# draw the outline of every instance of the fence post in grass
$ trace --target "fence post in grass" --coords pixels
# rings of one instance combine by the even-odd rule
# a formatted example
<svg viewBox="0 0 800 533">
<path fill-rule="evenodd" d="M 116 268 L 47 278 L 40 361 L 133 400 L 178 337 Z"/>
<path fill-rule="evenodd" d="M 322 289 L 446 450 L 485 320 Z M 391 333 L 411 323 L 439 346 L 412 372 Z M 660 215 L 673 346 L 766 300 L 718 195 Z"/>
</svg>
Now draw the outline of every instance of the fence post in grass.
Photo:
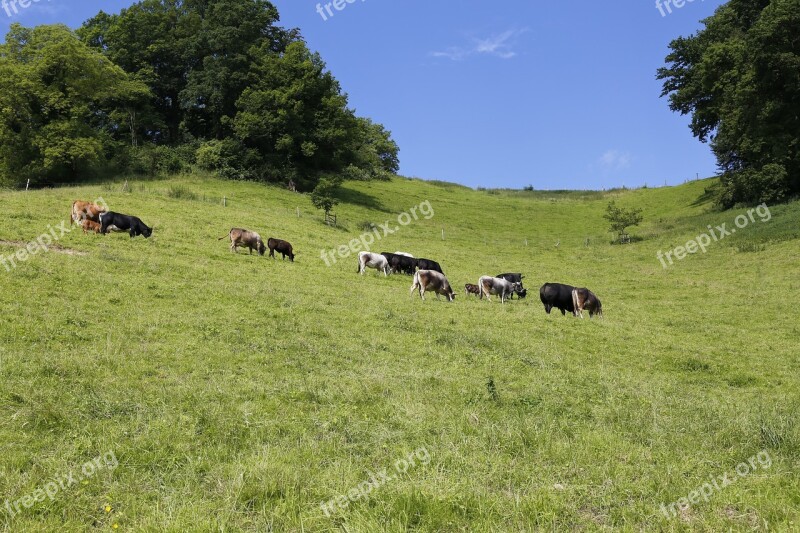
<svg viewBox="0 0 800 533">
<path fill-rule="evenodd" d="M 223 200 L 223 207 L 226 207 L 226 201 L 227 199 L 224 195 Z"/>
<path fill-rule="evenodd" d="M 525 242 L 525 246 L 528 247 L 529 245 L 528 240 L 526 237 Z"/>
<path fill-rule="evenodd" d="M 296 208 L 297 218 L 300 218 L 300 211 L 299 207 Z"/>
<path fill-rule="evenodd" d="M 28 179 L 26 185 L 26 189 L 24 190 L 28 191 L 30 183 L 30 179 Z"/>
<path fill-rule="evenodd" d="M 441 231 L 442 238 L 443 242 L 445 239 L 445 231 L 443 227 Z"/>
</svg>

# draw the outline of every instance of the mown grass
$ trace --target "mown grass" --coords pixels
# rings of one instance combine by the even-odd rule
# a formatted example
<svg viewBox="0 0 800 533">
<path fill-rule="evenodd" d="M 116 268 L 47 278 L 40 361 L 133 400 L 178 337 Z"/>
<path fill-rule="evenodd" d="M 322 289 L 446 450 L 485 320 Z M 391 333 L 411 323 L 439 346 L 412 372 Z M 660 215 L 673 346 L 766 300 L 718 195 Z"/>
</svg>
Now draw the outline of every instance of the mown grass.
<svg viewBox="0 0 800 533">
<path fill-rule="evenodd" d="M 702 198 L 707 181 L 678 187 L 602 193 L 500 192 L 495 194 L 413 180 L 350 184 L 337 211 L 345 229 L 325 227 L 305 196 L 255 184 L 188 176 L 162 181 L 82 187 L 1 194 L 0 253 L 6 256 L 66 218 L 72 200 L 103 197 L 114 210 L 137 215 L 155 228 L 153 239 L 87 235 L 75 229 L 58 242 L 64 248 L 85 254 L 40 253 L 10 272 L 0 266 L 0 444 L 0 497 L 14 501 L 111 450 L 120 463 L 13 516 L 0 512 L 6 530 L 117 530 L 222 531 L 493 531 L 553 529 L 694 530 L 797 529 L 800 518 L 800 429 L 797 422 L 800 329 L 792 305 L 798 292 L 800 203 L 774 207 L 771 222 L 756 224 L 665 270 L 655 255 L 693 239 L 710 224 L 731 223 L 739 212 L 717 212 Z M 524 271 L 531 297 L 503 305 L 458 296 L 455 303 L 409 298 L 409 277 L 357 276 L 354 257 L 327 267 L 319 255 L 357 237 L 364 222 L 381 223 L 428 199 L 436 216 L 416 221 L 375 246 L 377 252 L 403 250 L 440 261 L 456 288 L 485 274 Z M 548 280 L 588 286 L 604 301 L 605 321 L 546 315 L 535 292 Z M 423 447 L 431 458 L 330 518 L 319 507 Z M 222 237 L 234 225 L 293 242 L 298 255 L 295 263 L 230 252 Z M 659 510 L 762 451 L 773 461 L 670 520 Z M 612 247 L 602 215 L 609 200 L 645 209 L 640 242 Z"/>
</svg>

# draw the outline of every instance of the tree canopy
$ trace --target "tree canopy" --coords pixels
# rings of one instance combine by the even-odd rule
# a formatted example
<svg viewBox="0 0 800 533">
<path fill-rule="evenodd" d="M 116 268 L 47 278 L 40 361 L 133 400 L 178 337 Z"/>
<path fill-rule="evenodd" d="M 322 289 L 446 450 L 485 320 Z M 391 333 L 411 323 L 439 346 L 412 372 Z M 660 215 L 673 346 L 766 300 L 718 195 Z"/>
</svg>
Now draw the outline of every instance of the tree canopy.
<svg viewBox="0 0 800 533">
<path fill-rule="evenodd" d="M 749 204 L 784 201 L 800 192 L 800 38 L 800 2 L 796 0 L 730 0 L 704 21 L 705 28 L 692 36 L 678 38 L 670 44 L 671 53 L 666 57 L 667 66 L 659 69 L 657 78 L 664 81 L 662 97 L 668 95 L 671 110 L 692 115 L 691 130 L 701 142 L 710 142 L 722 174 L 720 202 L 726 208 L 740 203 Z"/>
<path fill-rule="evenodd" d="M 293 180 L 301 190 L 312 191 L 322 176 L 335 174 L 347 179 L 377 179 L 398 171 L 398 147 L 385 127 L 355 115 L 345 94 L 319 55 L 310 51 L 297 30 L 280 28 L 278 10 L 267 0 L 143 0 L 113 16 L 102 11 L 74 32 L 63 26 L 45 26 L 29 29 L 15 24 L 0 51 L 0 178 L 9 183 L 32 176 L 39 183 L 70 182 L 107 168 L 123 171 L 148 171 L 155 167 L 172 169 L 196 162 L 227 177 L 283 183 Z"/>
</svg>

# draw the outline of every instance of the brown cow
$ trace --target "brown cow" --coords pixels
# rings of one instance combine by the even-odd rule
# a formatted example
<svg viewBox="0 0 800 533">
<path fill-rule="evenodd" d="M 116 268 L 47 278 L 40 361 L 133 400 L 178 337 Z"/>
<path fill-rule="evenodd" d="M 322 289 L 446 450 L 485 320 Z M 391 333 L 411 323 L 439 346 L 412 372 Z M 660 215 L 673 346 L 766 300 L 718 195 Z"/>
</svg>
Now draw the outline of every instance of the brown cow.
<svg viewBox="0 0 800 533">
<path fill-rule="evenodd" d="M 472 294 L 480 296 L 480 288 L 476 285 L 467 283 L 466 285 L 465 283 L 465 295 L 467 296 L 470 294 Z"/>
<path fill-rule="evenodd" d="M 97 234 L 101 232 L 101 224 L 97 222 L 91 220 L 87 218 L 82 221 L 82 227 L 84 234 L 91 231 Z"/>
<path fill-rule="evenodd" d="M 266 248 L 259 234 L 245 229 L 237 228 L 232 228 L 227 236 L 232 240 L 230 249 L 233 253 L 237 253 L 237 248 L 241 246 L 249 248 L 250 255 L 254 249 L 261 255 L 263 256 L 266 251 Z M 225 235 L 217 240 L 221 240 L 226 237 Z"/>
<path fill-rule="evenodd" d="M 425 300 L 424 295 L 426 291 L 434 291 L 438 300 L 440 295 L 445 295 L 451 303 L 455 299 L 455 294 L 450 285 L 446 277 L 442 274 L 438 272 L 429 270 L 419 270 L 414 274 L 411 292 L 412 296 L 417 289 L 423 301 Z"/>
<path fill-rule="evenodd" d="M 107 206 L 102 206 L 96 203 L 77 200 L 72 203 L 71 218 L 71 222 L 81 225 L 82 221 L 86 219 L 100 223 L 99 215 L 108 211 Z"/>
<path fill-rule="evenodd" d="M 603 317 L 602 304 L 595 294 L 587 288 L 575 288 L 572 292 L 573 305 L 575 315 L 584 318 L 582 313 L 584 309 L 588 310 L 591 318 L 596 314 L 600 317 Z"/>
<path fill-rule="evenodd" d="M 276 250 L 282 254 L 282 258 L 285 260 L 286 256 L 288 255 L 291 261 L 294 262 L 295 255 L 293 251 L 292 245 L 288 242 L 280 239 L 269 238 L 267 245 L 270 251 L 269 256 L 275 258 L 274 254 Z"/>
</svg>

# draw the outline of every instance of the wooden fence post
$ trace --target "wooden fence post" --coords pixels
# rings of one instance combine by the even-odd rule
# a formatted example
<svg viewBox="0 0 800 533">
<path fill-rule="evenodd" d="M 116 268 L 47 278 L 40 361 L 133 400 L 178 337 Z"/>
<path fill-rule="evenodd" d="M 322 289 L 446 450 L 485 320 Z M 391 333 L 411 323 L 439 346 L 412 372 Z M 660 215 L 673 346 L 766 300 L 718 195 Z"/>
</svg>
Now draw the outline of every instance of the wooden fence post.
<svg viewBox="0 0 800 533">
<path fill-rule="evenodd" d="M 223 207 L 226 207 L 226 202 L 227 198 L 225 197 L 223 197 Z"/>
</svg>

